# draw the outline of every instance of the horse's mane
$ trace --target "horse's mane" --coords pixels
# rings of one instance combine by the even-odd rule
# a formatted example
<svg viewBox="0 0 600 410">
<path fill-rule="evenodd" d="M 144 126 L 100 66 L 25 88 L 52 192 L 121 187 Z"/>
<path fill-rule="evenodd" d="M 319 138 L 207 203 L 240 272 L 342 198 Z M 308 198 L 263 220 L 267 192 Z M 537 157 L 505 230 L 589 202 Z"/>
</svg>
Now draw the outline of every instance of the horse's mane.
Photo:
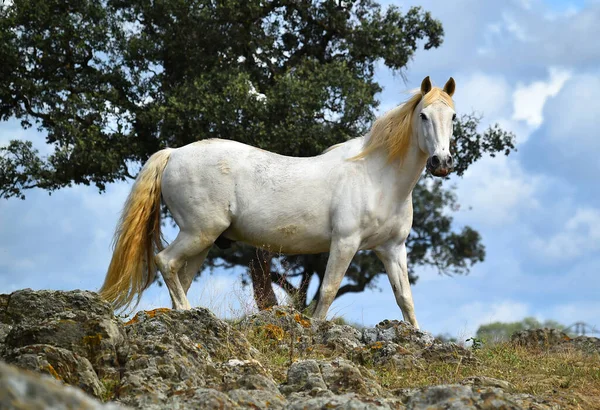
<svg viewBox="0 0 600 410">
<path fill-rule="evenodd" d="M 370 153 L 380 148 L 385 149 L 388 153 L 388 158 L 390 161 L 398 158 L 402 159 L 407 152 L 410 145 L 412 130 L 412 126 L 415 109 L 422 99 L 425 107 L 435 102 L 441 101 L 454 109 L 454 104 L 450 96 L 440 88 L 434 86 L 424 97 L 419 90 L 413 91 L 411 97 L 401 105 L 389 111 L 375 121 L 368 135 L 362 152 L 350 159 L 360 159 L 365 157 Z"/>
</svg>

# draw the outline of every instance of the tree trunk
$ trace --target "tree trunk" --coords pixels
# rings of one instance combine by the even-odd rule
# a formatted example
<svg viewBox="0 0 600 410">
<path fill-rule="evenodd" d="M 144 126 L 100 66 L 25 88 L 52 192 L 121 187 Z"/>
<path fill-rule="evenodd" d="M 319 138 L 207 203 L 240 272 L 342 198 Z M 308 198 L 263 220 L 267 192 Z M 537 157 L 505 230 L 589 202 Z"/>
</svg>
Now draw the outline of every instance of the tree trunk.
<svg viewBox="0 0 600 410">
<path fill-rule="evenodd" d="M 277 299 L 273 289 L 271 275 L 271 261 L 272 257 L 269 252 L 257 248 L 256 254 L 253 258 L 250 264 L 250 274 L 252 281 L 255 301 L 259 310 L 263 310 L 278 305 Z"/>
<path fill-rule="evenodd" d="M 308 307 L 308 303 L 307 298 L 308 288 L 312 274 L 313 274 L 312 268 L 311 266 L 309 271 L 306 270 L 303 272 L 301 281 L 298 288 L 298 293 L 296 297 L 295 305 L 296 309 L 300 311 L 304 311 Z"/>
</svg>

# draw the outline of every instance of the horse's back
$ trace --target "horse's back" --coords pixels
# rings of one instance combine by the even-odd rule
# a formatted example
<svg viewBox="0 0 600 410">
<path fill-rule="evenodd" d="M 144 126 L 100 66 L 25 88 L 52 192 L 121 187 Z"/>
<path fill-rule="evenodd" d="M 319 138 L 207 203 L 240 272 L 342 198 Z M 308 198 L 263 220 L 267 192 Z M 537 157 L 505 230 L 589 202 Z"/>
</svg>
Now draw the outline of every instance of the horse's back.
<svg viewBox="0 0 600 410">
<path fill-rule="evenodd" d="M 330 218 L 332 189 L 336 175 L 336 163 L 331 156 L 304 158 L 283 156 L 233 141 L 216 139 L 202 141 L 174 150 L 163 175 L 163 198 L 181 229 L 201 229 L 216 222 L 229 225 L 223 235 L 229 239 L 246 242 L 259 246 L 271 245 L 286 253 L 308 253 L 312 248 L 316 253 L 328 250 L 331 228 Z"/>
</svg>

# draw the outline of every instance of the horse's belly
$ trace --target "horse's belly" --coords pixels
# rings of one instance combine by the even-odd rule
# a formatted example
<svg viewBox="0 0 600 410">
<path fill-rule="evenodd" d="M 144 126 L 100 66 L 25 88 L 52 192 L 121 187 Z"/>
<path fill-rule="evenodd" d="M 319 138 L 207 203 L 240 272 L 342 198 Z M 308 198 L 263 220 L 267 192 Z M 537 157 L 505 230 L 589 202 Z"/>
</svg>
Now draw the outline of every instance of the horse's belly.
<svg viewBox="0 0 600 410">
<path fill-rule="evenodd" d="M 258 220 L 250 223 L 233 223 L 222 235 L 229 239 L 246 243 L 256 247 L 266 249 L 274 253 L 291 254 L 308 254 L 328 252 L 330 247 L 331 237 L 323 227 L 316 224 L 310 224 L 294 222 L 262 224 Z"/>
</svg>

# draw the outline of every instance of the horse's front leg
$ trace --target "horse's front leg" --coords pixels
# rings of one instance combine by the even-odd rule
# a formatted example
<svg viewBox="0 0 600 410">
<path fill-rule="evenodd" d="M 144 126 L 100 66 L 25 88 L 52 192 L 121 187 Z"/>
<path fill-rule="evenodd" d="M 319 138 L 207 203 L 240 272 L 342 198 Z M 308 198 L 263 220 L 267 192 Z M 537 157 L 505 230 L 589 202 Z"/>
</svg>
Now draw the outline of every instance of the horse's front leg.
<svg viewBox="0 0 600 410">
<path fill-rule="evenodd" d="M 377 255 L 384 265 L 391 285 L 397 302 L 403 314 L 403 319 L 419 329 L 414 310 L 414 304 L 409 279 L 407 265 L 407 256 L 405 244 L 403 241 L 400 245 L 393 245 L 388 247 L 384 247 L 376 250 Z"/>
<path fill-rule="evenodd" d="M 343 278 L 350 264 L 360 245 L 360 238 L 334 238 L 331 245 L 329 258 L 327 264 L 326 271 L 321 285 L 319 300 L 313 316 L 319 319 L 325 319 L 329 308 L 336 296 Z"/>
</svg>

